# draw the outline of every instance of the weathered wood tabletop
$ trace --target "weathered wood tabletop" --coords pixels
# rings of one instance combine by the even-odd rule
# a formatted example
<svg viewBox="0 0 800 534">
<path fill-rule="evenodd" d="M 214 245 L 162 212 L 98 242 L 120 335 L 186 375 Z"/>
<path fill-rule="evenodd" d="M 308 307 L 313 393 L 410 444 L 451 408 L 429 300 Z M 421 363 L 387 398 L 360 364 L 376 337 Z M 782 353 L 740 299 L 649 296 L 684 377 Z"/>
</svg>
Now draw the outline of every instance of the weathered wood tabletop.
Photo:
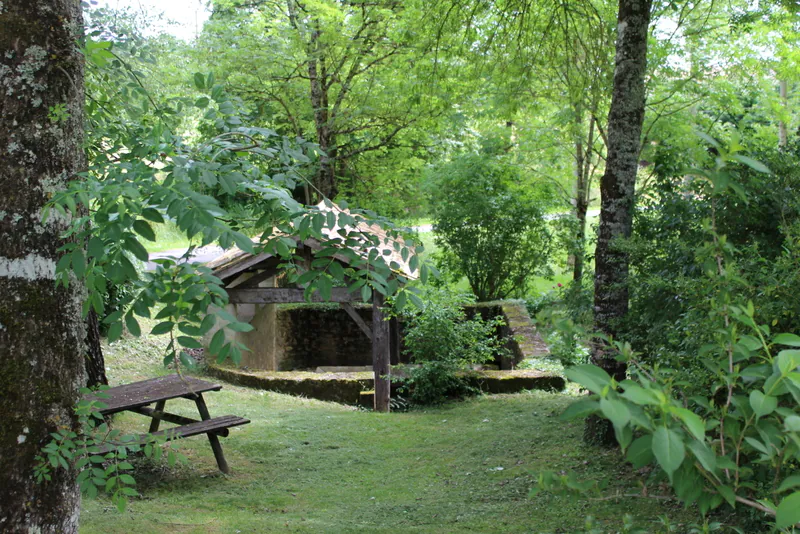
<svg viewBox="0 0 800 534">
<path fill-rule="evenodd" d="M 193 377 L 182 377 L 175 374 L 165 376 L 113 387 L 104 391 L 108 398 L 103 398 L 93 395 L 86 397 L 96 399 L 107 406 L 99 410 L 103 415 L 107 415 L 144 406 L 161 401 L 184 397 L 194 400 L 193 396 L 209 391 L 218 391 L 222 389 L 221 385 L 209 382 Z"/>
<path fill-rule="evenodd" d="M 90 394 L 83 397 L 88 400 L 95 400 L 106 405 L 98 411 L 104 416 L 124 411 L 131 411 L 152 418 L 148 433 L 138 437 L 143 442 L 157 435 L 165 436 L 169 440 L 201 434 L 207 435 L 219 469 L 226 474 L 229 470 L 218 437 L 228 435 L 228 428 L 249 423 L 248 419 L 231 415 L 211 418 L 202 393 L 222 390 L 221 385 L 192 377 L 185 377 L 175 374 L 114 387 L 103 391 L 102 394 Z M 194 401 L 202 420 L 197 420 L 164 411 L 166 401 L 177 398 L 184 398 Z M 159 427 L 162 420 L 179 425 L 159 432 Z M 106 448 L 114 448 L 119 444 L 109 443 Z M 147 407 L 155 402 L 155 408 Z"/>
</svg>

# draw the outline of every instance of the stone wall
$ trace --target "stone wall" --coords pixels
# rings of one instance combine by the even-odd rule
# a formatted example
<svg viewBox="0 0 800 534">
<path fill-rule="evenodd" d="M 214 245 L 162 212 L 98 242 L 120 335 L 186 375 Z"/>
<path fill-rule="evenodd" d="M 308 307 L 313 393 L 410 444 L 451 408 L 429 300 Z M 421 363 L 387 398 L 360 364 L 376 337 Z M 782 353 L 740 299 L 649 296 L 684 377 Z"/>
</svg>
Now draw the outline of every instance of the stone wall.
<svg viewBox="0 0 800 534">
<path fill-rule="evenodd" d="M 295 305 L 279 307 L 277 314 L 277 324 L 278 338 L 276 346 L 276 370 L 283 371 L 303 369 L 313 369 L 324 366 L 372 366 L 371 341 L 350 316 L 339 305 L 322 305 Z M 355 304 L 354 308 L 367 324 L 372 325 L 372 306 Z"/>
<path fill-rule="evenodd" d="M 228 310 L 254 325 L 257 329 L 248 333 L 246 339 L 239 339 L 251 348 L 252 353 L 246 353 L 242 363 L 243 367 L 278 371 L 301 370 L 313 370 L 319 367 L 351 367 L 372 365 L 371 342 L 351 317 L 337 305 L 325 304 L 278 305 L 274 322 L 271 315 L 263 313 L 260 306 L 238 305 L 240 309 Z M 522 301 L 498 301 L 470 306 L 466 309 L 468 317 L 478 313 L 485 319 L 501 315 L 507 323 L 495 333 L 505 341 L 511 356 L 492 363 L 502 370 L 510 370 L 524 358 L 546 354 L 547 348 L 538 336 Z M 372 309 L 370 305 L 357 304 L 353 306 L 367 324 L 372 324 Z M 393 360 L 391 364 L 406 363 L 401 340 L 400 362 Z M 401 323 L 400 330 L 402 339 L 403 327 Z M 266 367 L 259 362 L 268 362 Z M 254 310 L 244 309 L 251 306 Z"/>
</svg>

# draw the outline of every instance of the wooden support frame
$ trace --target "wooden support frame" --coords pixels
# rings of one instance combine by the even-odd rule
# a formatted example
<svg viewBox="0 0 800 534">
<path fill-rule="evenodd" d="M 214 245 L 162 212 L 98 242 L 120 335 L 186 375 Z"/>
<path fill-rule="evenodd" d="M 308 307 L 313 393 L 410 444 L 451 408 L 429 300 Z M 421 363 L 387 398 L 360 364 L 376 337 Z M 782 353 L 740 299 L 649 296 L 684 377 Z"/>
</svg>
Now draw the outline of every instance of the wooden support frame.
<svg viewBox="0 0 800 534">
<path fill-rule="evenodd" d="M 371 341 L 373 338 L 372 330 L 349 302 L 342 302 L 339 306 L 347 312 L 347 313 L 368 337 Z"/>
<path fill-rule="evenodd" d="M 401 363 L 400 356 L 400 350 L 401 342 L 399 321 L 398 321 L 397 317 L 392 317 L 389 322 L 390 350 L 390 363 L 399 364 Z"/>
<path fill-rule="evenodd" d="M 283 288 L 250 288 L 244 289 L 234 288 L 226 289 L 231 304 L 269 304 L 292 303 L 301 303 L 306 302 L 303 289 Z M 331 296 L 329 300 L 325 300 L 321 298 L 318 291 L 311 295 L 311 302 L 336 302 L 336 303 L 361 301 L 360 294 L 348 292 L 346 288 L 333 288 L 331 292 Z"/>
<path fill-rule="evenodd" d="M 375 291 L 373 295 L 372 354 L 373 358 L 374 384 L 374 410 L 381 412 L 390 412 L 390 378 L 391 374 L 390 361 L 391 346 L 390 339 L 390 322 L 385 320 L 382 309 L 384 304 L 384 297 Z"/>
<path fill-rule="evenodd" d="M 224 456 L 222 448 L 217 435 L 214 433 L 208 433 L 207 436 L 219 468 L 223 473 L 227 474 L 231 471 Z M 202 420 L 206 421 L 210 419 L 210 415 L 204 400 L 202 394 L 198 393 L 195 399 L 196 404 Z"/>
<path fill-rule="evenodd" d="M 270 269 L 271 270 L 266 270 L 259 273 L 256 273 L 246 280 L 234 286 L 230 289 L 243 289 L 258 288 L 259 284 L 272 277 L 275 276 L 274 270 Z"/>
</svg>

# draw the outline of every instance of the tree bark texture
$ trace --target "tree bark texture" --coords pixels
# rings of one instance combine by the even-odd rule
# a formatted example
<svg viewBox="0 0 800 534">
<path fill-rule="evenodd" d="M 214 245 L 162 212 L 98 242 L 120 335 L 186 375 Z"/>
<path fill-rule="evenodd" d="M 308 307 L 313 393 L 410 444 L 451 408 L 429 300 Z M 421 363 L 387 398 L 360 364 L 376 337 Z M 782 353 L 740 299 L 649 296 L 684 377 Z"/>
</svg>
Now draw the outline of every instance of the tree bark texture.
<svg viewBox="0 0 800 534">
<path fill-rule="evenodd" d="M 617 247 L 616 240 L 630 236 L 634 203 L 634 194 L 645 105 L 645 78 L 647 62 L 647 42 L 652 0 L 619 0 L 614 80 L 607 134 L 608 143 L 606 168 L 601 180 L 601 213 L 595 257 L 595 278 L 594 321 L 596 330 L 615 337 L 619 320 L 628 312 L 628 255 Z M 624 380 L 626 373 L 626 364 L 614 360 L 614 353 L 608 350 L 600 343 L 596 343 L 592 355 L 592 361 L 618 380 Z M 584 437 L 587 442 L 610 445 L 615 442 L 611 423 L 591 416 L 586 423 Z"/>
<path fill-rule="evenodd" d="M 335 169 L 336 151 L 336 141 L 330 126 L 328 91 L 328 76 L 323 47 L 320 42 L 321 31 L 316 26 L 311 32 L 309 47 L 309 56 L 308 71 L 310 83 L 310 95 L 314 116 L 314 121 L 318 144 L 322 152 L 315 181 L 316 193 L 332 200 L 338 192 Z"/>
<path fill-rule="evenodd" d="M 585 140 L 586 144 L 584 146 L 583 129 L 583 117 L 579 107 L 576 111 L 576 130 L 578 134 L 576 138 L 575 149 L 576 166 L 575 171 L 576 176 L 575 195 L 575 210 L 578 226 L 575 238 L 578 245 L 578 249 L 574 257 L 573 270 L 573 280 L 580 281 L 583 276 L 585 256 L 586 236 L 586 220 L 590 198 L 592 171 L 592 145 L 594 141 L 594 117 L 590 114 L 588 135 Z"/>
<path fill-rule="evenodd" d="M 55 429 L 75 426 L 74 404 L 84 380 L 85 328 L 80 316 L 84 289 L 74 279 L 68 289 L 55 287 L 55 269 L 68 220 L 57 213 L 42 223 L 42 209 L 46 202 L 85 166 L 82 145 L 83 123 L 83 61 L 76 44 L 82 32 L 82 18 L 79 0 L 1 0 L 0 5 L 0 532 L 77 533 L 80 498 L 74 473 L 55 469 L 51 481 L 37 484 L 32 473 L 36 455 Z"/>
<path fill-rule="evenodd" d="M 92 387 L 102 385 L 108 385 L 108 381 L 105 372 L 104 357 L 100 339 L 99 320 L 96 312 L 91 308 L 86 319 L 86 353 L 85 360 L 86 382 L 87 387 Z"/>
</svg>

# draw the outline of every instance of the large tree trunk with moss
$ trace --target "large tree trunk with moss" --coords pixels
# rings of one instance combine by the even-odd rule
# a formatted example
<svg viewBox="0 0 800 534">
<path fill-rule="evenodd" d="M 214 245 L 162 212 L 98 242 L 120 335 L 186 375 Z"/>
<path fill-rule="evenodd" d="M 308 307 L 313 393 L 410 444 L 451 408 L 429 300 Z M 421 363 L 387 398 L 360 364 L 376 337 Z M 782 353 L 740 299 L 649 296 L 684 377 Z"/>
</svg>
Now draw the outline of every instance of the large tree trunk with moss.
<svg viewBox="0 0 800 534">
<path fill-rule="evenodd" d="M 74 473 L 56 469 L 51 481 L 37 484 L 32 473 L 36 454 L 50 438 L 49 432 L 75 426 L 74 404 L 84 380 L 84 324 L 81 319 L 82 287 L 73 280 L 68 289 L 55 287 L 54 275 L 67 219 L 60 215 L 42 223 L 42 209 L 49 198 L 85 167 L 82 146 L 83 112 L 83 59 L 75 46 L 83 26 L 79 0 L 2 0 L 0 10 L 0 532 L 76 533 L 80 499 Z"/>
<path fill-rule="evenodd" d="M 634 194 L 645 106 L 645 89 L 644 80 L 646 71 L 648 30 L 650 21 L 651 0 L 619 0 L 614 81 L 607 133 L 608 142 L 606 168 L 601 180 L 601 213 L 595 257 L 595 278 L 594 321 L 596 330 L 610 336 L 616 336 L 619 321 L 628 312 L 628 255 L 617 246 L 617 240 L 630 236 L 634 203 Z M 592 361 L 618 380 L 624 380 L 626 373 L 626 365 L 614 359 L 614 352 L 606 349 L 600 342 L 593 347 Z M 610 445 L 615 443 L 613 428 L 608 421 L 591 416 L 586 423 L 584 437 L 587 442 Z"/>
</svg>

